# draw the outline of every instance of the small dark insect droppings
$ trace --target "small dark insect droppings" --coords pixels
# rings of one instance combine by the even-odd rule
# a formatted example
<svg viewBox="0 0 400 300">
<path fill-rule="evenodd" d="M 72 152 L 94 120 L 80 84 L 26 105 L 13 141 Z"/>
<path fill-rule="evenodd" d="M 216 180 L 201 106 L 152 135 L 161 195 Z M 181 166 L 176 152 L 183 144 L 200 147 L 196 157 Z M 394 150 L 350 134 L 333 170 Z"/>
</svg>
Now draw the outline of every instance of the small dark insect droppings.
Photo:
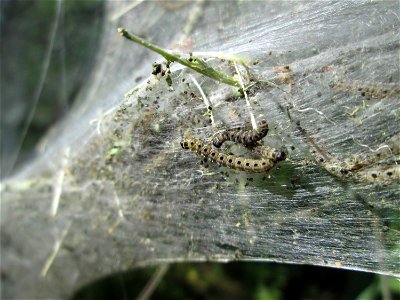
<svg viewBox="0 0 400 300">
<path fill-rule="evenodd" d="M 298 137 L 303 136 L 305 133 L 305 131 L 302 127 L 298 126 L 294 129 L 294 135 Z"/>
<path fill-rule="evenodd" d="M 155 75 L 157 75 L 161 73 L 162 71 L 162 65 L 159 63 L 154 63 L 153 66 L 152 74 Z"/>
</svg>

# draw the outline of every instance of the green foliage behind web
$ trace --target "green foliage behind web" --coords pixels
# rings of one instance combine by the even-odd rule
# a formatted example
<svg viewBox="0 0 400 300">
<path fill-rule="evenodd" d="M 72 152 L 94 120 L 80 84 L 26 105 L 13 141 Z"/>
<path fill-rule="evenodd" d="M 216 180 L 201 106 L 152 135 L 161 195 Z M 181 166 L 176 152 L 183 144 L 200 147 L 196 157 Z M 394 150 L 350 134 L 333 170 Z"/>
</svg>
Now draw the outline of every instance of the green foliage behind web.
<svg viewBox="0 0 400 300">
<path fill-rule="evenodd" d="M 39 84 L 39 75 L 42 71 L 46 53 L 46 47 L 49 42 L 52 23 L 54 16 L 56 1 L 2 1 L 2 65 L 1 69 L 2 87 L 0 91 L 2 104 L 1 117 L 1 139 L 8 143 L 1 143 L 1 153 L 2 177 L 7 176 L 12 170 L 13 155 L 21 148 L 18 165 L 28 157 L 32 156 L 32 151 L 50 126 L 68 114 L 79 89 L 84 85 L 94 60 L 102 30 L 101 16 L 103 12 L 103 7 L 101 1 L 65 1 L 62 5 L 62 15 L 60 20 L 54 48 L 51 52 L 51 60 L 44 86 L 36 106 L 34 106 L 33 98 Z M 24 138 L 20 139 L 29 114 L 35 111 L 32 121 Z M 79 23 L 85 18 L 84 26 Z"/>
<path fill-rule="evenodd" d="M 287 266 L 275 264 L 259 263 L 243 263 L 216 264 L 208 263 L 171 265 L 164 277 L 157 286 L 151 298 L 157 299 L 161 298 L 176 299 L 188 298 L 193 299 L 250 299 L 259 300 L 282 299 L 361 299 L 384 299 L 388 297 L 396 298 L 400 293 L 397 280 L 391 277 L 381 276 L 366 273 L 307 266 Z M 74 295 L 73 299 L 104 299 L 125 297 L 130 298 L 135 298 L 143 292 L 144 287 L 154 272 L 156 268 L 149 268 L 145 271 L 129 272 L 116 274 L 111 277 L 105 278 L 81 289 Z"/>
</svg>

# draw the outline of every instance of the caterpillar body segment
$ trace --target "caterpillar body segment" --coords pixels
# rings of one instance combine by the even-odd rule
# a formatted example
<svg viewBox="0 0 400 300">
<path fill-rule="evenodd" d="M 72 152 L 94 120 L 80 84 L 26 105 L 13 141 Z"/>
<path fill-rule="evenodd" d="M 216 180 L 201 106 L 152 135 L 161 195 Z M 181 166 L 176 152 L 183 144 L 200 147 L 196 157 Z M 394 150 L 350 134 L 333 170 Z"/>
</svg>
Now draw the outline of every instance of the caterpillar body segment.
<svg viewBox="0 0 400 300">
<path fill-rule="evenodd" d="M 396 182 L 400 183 L 400 165 L 395 165 L 393 166 L 380 166 L 372 168 L 369 168 L 363 169 L 358 172 L 354 174 L 354 176 L 358 181 L 379 182 L 388 183 L 392 182 Z"/>
</svg>

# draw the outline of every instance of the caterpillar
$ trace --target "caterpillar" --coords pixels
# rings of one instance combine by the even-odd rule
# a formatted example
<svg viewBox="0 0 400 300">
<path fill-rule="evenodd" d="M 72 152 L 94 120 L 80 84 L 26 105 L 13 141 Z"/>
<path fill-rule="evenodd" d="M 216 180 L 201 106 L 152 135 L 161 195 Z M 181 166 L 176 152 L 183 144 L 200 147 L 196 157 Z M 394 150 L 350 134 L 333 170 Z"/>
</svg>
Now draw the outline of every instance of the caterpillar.
<svg viewBox="0 0 400 300">
<path fill-rule="evenodd" d="M 256 153 L 264 155 L 261 159 L 253 159 L 232 155 L 226 154 L 212 147 L 211 143 L 206 143 L 197 139 L 187 139 L 181 142 L 181 147 L 184 149 L 188 149 L 217 163 L 222 166 L 243 171 L 256 173 L 267 172 L 273 168 L 278 162 L 286 159 L 286 152 L 262 146 L 254 147 Z"/>
<path fill-rule="evenodd" d="M 310 151 L 315 157 L 316 161 L 322 165 L 326 170 L 335 176 L 343 178 L 352 178 L 357 181 L 361 182 L 364 181 L 376 183 L 377 182 L 387 183 L 400 180 L 400 166 L 397 161 L 389 165 L 380 164 L 376 165 L 379 159 L 382 159 L 398 153 L 399 147 L 393 146 L 389 149 L 385 148 L 375 157 L 362 157 L 360 156 L 353 159 L 347 159 L 342 161 L 337 158 L 317 144 L 313 138 L 309 136 L 305 129 L 304 129 L 299 126 L 295 129 L 295 134 L 302 137 L 304 142 L 310 147 Z M 390 143 L 398 136 L 396 135 L 387 141 Z"/>
<path fill-rule="evenodd" d="M 400 93 L 400 86 L 396 84 L 375 83 L 356 80 L 335 80 L 330 82 L 329 86 L 334 89 L 341 91 L 353 93 L 360 93 L 361 96 L 366 97 L 372 97 L 381 99 L 385 97 L 394 95 Z"/>
<path fill-rule="evenodd" d="M 236 128 L 228 129 L 222 132 L 216 134 L 213 138 L 212 143 L 215 147 L 220 148 L 225 141 L 230 141 L 243 144 L 245 146 L 251 145 L 260 140 L 266 136 L 269 130 L 268 124 L 266 120 L 263 120 L 258 123 L 258 129 L 248 129 Z"/>
</svg>

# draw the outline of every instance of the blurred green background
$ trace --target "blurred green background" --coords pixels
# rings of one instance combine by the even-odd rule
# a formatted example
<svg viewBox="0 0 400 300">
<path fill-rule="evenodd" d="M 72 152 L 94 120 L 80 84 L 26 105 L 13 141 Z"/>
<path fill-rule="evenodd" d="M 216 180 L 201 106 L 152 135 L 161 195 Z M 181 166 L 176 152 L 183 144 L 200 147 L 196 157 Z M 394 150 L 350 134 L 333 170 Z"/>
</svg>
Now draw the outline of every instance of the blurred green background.
<svg viewBox="0 0 400 300">
<path fill-rule="evenodd" d="M 1 30 L 1 61 L 0 76 L 1 80 L 0 97 L 1 101 L 0 118 L 0 152 L 1 178 L 8 176 L 17 168 L 35 154 L 35 147 L 47 130 L 68 113 L 78 91 L 85 84 L 93 64 L 102 32 L 104 8 L 104 2 L 95 0 L 85 1 L 61 1 L 61 6 L 54 46 L 50 52 L 50 62 L 42 89 L 40 83 L 40 77 L 45 68 L 46 52 L 50 41 L 51 31 L 54 24 L 56 13 L 56 1 L 50 0 L 36 1 L 0 0 Z M 38 102 L 34 101 L 38 94 Z"/>
<path fill-rule="evenodd" d="M 1 140 L 1 178 L 8 176 L 13 170 L 35 154 L 35 147 L 47 130 L 67 114 L 80 88 L 84 86 L 92 68 L 101 37 L 105 5 L 104 1 L 63 1 L 57 33 L 46 78 L 36 105 L 34 99 L 38 89 L 40 75 L 43 70 L 46 50 L 55 14 L 55 1 L 1 1 L 0 3 L 1 25 L 1 86 L 0 90 L 1 104 L 0 136 Z M 366 273 L 319 267 L 263 263 L 236 262 L 227 264 L 205 263 L 174 264 L 169 267 L 166 273 L 157 284 L 152 299 L 400 299 L 400 282 L 394 278 Z M 137 297 L 143 290 L 158 268 L 147 268 L 104 278 L 76 292 L 74 299 L 131 299 Z"/>
<path fill-rule="evenodd" d="M 399 281 L 392 277 L 380 276 L 362 272 L 357 272 L 328 268 L 267 263 L 234 262 L 225 264 L 209 263 L 192 263 L 171 265 L 165 275 L 160 281 L 150 299 L 250 299 L 259 300 L 282 299 L 399 299 L 400 293 Z M 141 293 L 153 274 L 157 272 L 155 268 L 148 268 L 144 271 L 140 270 L 118 274 L 100 280 L 82 289 L 75 294 L 74 299 L 134 299 Z"/>
</svg>

